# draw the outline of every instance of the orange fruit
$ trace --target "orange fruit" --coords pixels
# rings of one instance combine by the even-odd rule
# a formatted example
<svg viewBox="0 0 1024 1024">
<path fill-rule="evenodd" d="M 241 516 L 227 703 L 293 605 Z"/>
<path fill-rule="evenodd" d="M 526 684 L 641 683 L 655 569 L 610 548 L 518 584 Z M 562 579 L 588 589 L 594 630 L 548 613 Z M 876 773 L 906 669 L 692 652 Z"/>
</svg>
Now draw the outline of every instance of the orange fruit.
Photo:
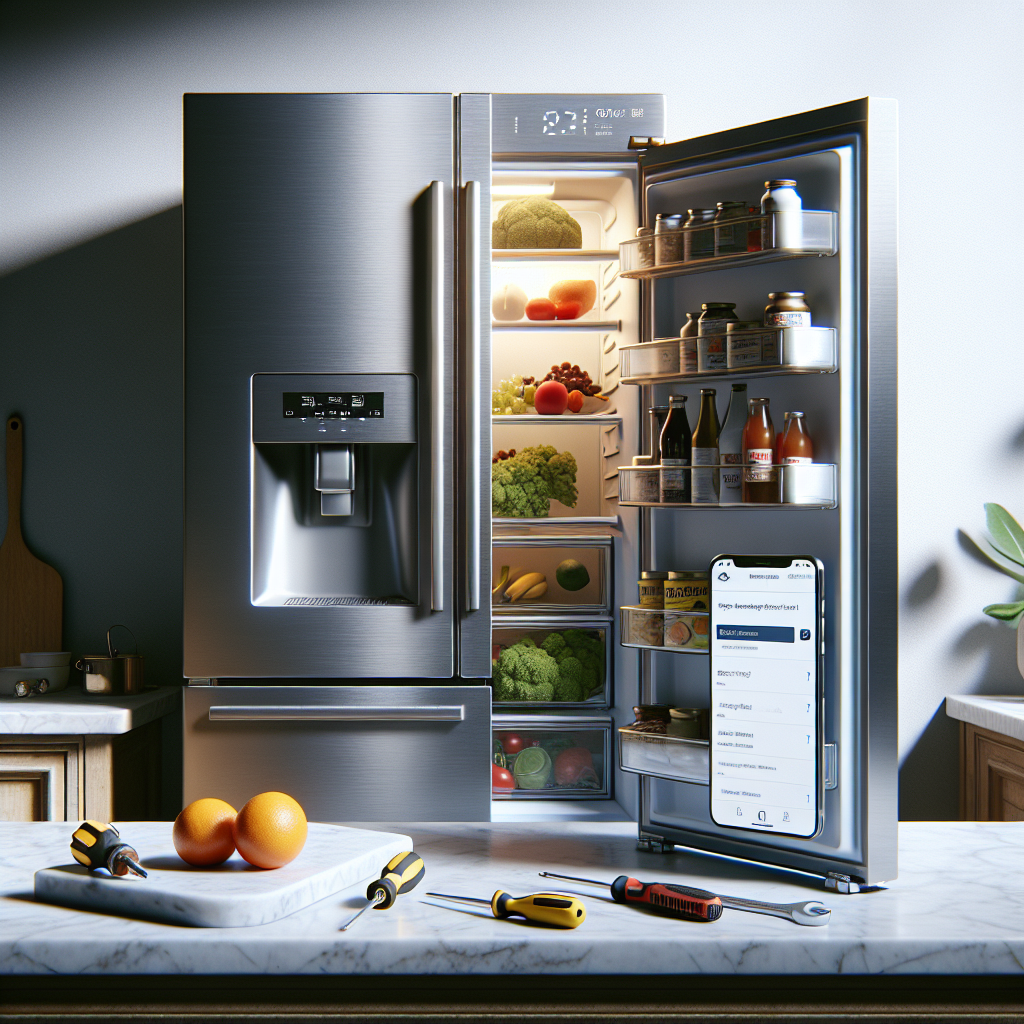
<svg viewBox="0 0 1024 1024">
<path fill-rule="evenodd" d="M 223 800 L 212 798 L 203 798 L 190 804 L 180 812 L 175 821 L 172 832 L 175 849 L 183 860 L 194 866 L 208 866 L 222 863 L 229 858 L 235 849 L 233 826 L 236 815 L 234 808 Z"/>
<path fill-rule="evenodd" d="M 278 792 L 266 792 L 253 797 L 239 811 L 234 823 L 234 841 L 240 855 L 249 863 L 260 868 L 277 868 L 294 860 L 302 850 L 307 836 L 307 820 L 301 806 L 291 796 Z"/>
</svg>

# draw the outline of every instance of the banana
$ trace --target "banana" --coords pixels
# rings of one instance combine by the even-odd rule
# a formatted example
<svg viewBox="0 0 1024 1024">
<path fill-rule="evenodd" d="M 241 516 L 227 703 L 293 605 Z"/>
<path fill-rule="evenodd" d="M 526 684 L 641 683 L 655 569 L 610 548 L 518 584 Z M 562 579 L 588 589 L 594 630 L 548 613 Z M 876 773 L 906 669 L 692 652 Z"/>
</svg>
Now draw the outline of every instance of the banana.
<svg viewBox="0 0 1024 1024">
<path fill-rule="evenodd" d="M 546 590 L 546 578 L 544 574 L 536 572 L 524 574 L 509 584 L 505 591 L 505 599 L 512 602 L 519 600 L 529 591 L 541 584 L 545 584 Z"/>
<path fill-rule="evenodd" d="M 499 579 L 492 589 L 492 597 L 496 597 L 500 599 L 509 581 L 509 566 L 501 566 L 501 574 Z"/>
<path fill-rule="evenodd" d="M 525 568 L 518 566 L 515 567 L 501 566 L 501 575 L 497 583 L 492 590 L 492 599 L 497 602 L 504 600 L 508 600 L 507 593 L 507 589 L 510 585 L 525 574 Z"/>
<path fill-rule="evenodd" d="M 548 586 L 546 581 L 542 581 L 534 586 L 521 596 L 520 600 L 525 601 L 530 601 L 539 599 L 547 593 Z"/>
</svg>

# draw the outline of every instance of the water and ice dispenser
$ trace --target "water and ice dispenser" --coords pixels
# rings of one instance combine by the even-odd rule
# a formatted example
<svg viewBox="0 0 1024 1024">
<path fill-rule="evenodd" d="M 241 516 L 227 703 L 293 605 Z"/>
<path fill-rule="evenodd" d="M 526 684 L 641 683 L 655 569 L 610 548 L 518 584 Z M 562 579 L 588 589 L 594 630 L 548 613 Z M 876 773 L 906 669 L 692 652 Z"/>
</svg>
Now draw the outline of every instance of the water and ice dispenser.
<svg viewBox="0 0 1024 1024">
<path fill-rule="evenodd" d="M 256 374 L 252 377 L 251 524 L 251 602 L 256 606 L 412 605 L 418 601 L 418 491 L 419 465 L 416 419 L 417 380 L 413 374 Z"/>
</svg>

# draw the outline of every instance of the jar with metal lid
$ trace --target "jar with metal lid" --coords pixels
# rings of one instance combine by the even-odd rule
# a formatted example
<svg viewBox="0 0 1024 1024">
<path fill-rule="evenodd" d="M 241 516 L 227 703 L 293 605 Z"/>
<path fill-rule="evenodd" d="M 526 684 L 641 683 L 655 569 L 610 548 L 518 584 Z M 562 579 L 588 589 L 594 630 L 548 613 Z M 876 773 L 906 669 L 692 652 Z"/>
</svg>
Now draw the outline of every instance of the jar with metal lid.
<svg viewBox="0 0 1024 1024">
<path fill-rule="evenodd" d="M 636 245 L 637 259 L 637 266 L 641 268 L 647 268 L 655 265 L 654 244 L 654 227 L 639 227 L 636 232 L 636 238 L 642 240 Z"/>
<path fill-rule="evenodd" d="M 708 611 L 709 576 L 707 571 L 699 570 L 690 571 L 670 571 L 664 584 L 664 606 L 666 610 Z"/>
<path fill-rule="evenodd" d="M 769 304 L 765 307 L 764 316 L 764 327 L 808 327 L 812 325 L 811 311 L 804 299 L 804 292 L 800 291 L 769 293 Z"/>
<path fill-rule="evenodd" d="M 761 213 L 768 216 L 762 230 L 762 249 L 801 249 L 803 245 L 802 226 L 802 201 L 796 190 L 797 181 L 790 179 L 773 179 L 765 182 L 766 191 L 761 200 Z"/>
<path fill-rule="evenodd" d="M 717 302 L 703 303 L 698 323 L 698 336 L 713 334 L 726 334 L 728 322 L 734 322 L 739 319 L 735 313 L 736 303 Z"/>
<path fill-rule="evenodd" d="M 682 262 L 684 246 L 684 236 L 680 229 L 683 227 L 686 219 L 683 214 L 676 214 L 666 213 L 657 215 L 654 230 L 655 260 L 657 265 Z"/>
<path fill-rule="evenodd" d="M 641 578 L 638 583 L 640 606 L 645 608 L 658 609 L 664 609 L 664 582 L 668 579 L 669 573 L 662 571 L 642 571 Z"/>
<path fill-rule="evenodd" d="M 704 259 L 714 256 L 715 238 L 714 228 L 710 226 L 705 230 L 693 230 L 685 232 L 684 251 L 683 257 L 685 261 Z M 717 209 L 703 209 L 696 208 L 688 210 L 688 216 L 685 225 L 688 229 L 705 223 L 712 224 L 717 214 Z"/>
<path fill-rule="evenodd" d="M 727 335 L 726 348 L 728 369 L 739 369 L 761 365 L 763 340 L 762 325 L 759 321 L 735 321 L 727 325 Z"/>
<path fill-rule="evenodd" d="M 694 739 L 709 739 L 708 718 L 708 710 L 703 708 L 686 708 L 670 707 L 670 719 L 667 729 L 667 735 L 679 738 Z"/>
<path fill-rule="evenodd" d="M 747 203 L 738 201 L 718 202 L 716 215 L 714 219 L 715 229 L 715 256 L 731 255 L 747 252 Z"/>
</svg>

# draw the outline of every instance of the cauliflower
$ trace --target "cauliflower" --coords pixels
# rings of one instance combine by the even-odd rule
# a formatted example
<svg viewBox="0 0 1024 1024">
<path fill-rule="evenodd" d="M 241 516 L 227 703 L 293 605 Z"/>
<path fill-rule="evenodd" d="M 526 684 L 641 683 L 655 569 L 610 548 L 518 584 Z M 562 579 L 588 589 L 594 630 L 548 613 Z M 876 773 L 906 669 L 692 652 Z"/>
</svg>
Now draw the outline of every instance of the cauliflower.
<svg viewBox="0 0 1024 1024">
<path fill-rule="evenodd" d="M 502 206 L 492 224 L 492 247 L 497 248 L 563 248 L 580 249 L 582 245 L 582 233 L 579 223 L 564 209 L 555 202 L 539 196 L 530 196 L 525 198 L 512 200 Z"/>
<path fill-rule="evenodd" d="M 577 467 L 575 459 L 570 452 L 559 453 L 553 446 L 534 446 L 522 450 L 512 457 L 492 463 L 492 514 L 496 517 L 523 518 L 548 517 L 551 497 L 569 507 L 575 507 L 578 495 L 575 483 Z"/>
<path fill-rule="evenodd" d="M 554 694 L 555 685 L 559 678 L 558 664 L 531 640 L 526 638 L 502 651 L 493 666 L 492 683 L 495 701 L 552 701 Z"/>
</svg>

